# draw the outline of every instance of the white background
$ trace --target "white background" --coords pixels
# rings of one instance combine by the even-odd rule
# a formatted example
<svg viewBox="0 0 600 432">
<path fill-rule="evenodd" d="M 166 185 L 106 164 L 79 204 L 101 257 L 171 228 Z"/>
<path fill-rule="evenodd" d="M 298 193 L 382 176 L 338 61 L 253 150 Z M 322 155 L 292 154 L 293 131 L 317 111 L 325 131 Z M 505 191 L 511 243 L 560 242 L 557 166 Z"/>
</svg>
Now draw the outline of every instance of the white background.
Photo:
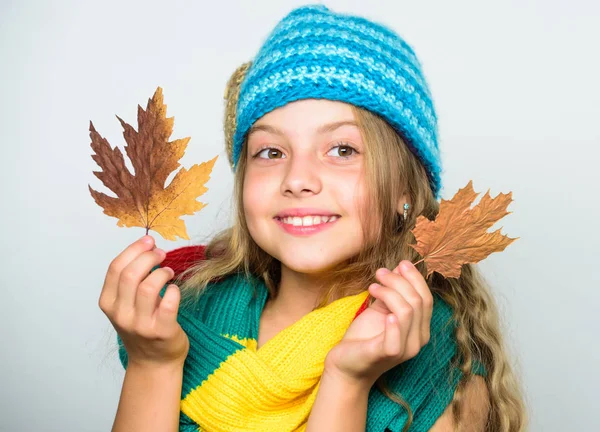
<svg viewBox="0 0 600 432">
<path fill-rule="evenodd" d="M 170 116 L 176 117 L 173 138 L 193 137 L 181 162 L 185 168 L 220 155 L 202 201 L 210 204 L 197 215 L 184 217 L 191 241 L 168 242 L 153 232 L 159 246 L 167 250 L 202 242 L 229 222 L 232 175 L 225 155 L 222 136 L 223 92 L 228 76 L 239 64 L 252 58 L 272 27 L 300 1 L 233 2 L 165 1 L 31 2 L 2 0 L 0 10 L 0 134 L 1 216 L 0 328 L 3 352 L 0 358 L 0 431 L 108 431 L 112 425 L 124 374 L 114 349 L 115 332 L 96 304 L 108 264 L 125 246 L 144 234 L 143 228 L 121 228 L 94 203 L 87 186 L 110 193 L 91 172 L 99 169 L 91 157 L 89 120 L 113 146 L 124 144 L 116 114 L 137 128 L 136 111 L 161 85 Z M 598 194 L 600 63 L 598 52 L 600 7 L 591 1 L 337 1 L 325 2 L 332 10 L 357 13 L 391 26 L 413 46 L 423 64 L 439 113 L 444 172 L 443 198 L 449 199 L 472 178 L 476 192 L 514 192 L 510 212 L 496 227 L 519 240 L 481 263 L 502 312 L 505 337 L 517 372 L 524 383 L 533 431 L 593 430 L 597 425 L 600 356 Z"/>
</svg>

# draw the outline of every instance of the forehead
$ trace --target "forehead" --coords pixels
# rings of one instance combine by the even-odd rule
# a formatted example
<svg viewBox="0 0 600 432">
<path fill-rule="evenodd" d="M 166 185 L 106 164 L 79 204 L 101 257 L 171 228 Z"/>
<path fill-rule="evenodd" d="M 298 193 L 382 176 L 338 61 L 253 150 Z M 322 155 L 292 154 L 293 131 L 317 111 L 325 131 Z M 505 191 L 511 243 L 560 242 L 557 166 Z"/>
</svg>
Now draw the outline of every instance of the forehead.
<svg viewBox="0 0 600 432">
<path fill-rule="evenodd" d="M 323 125 L 329 123 L 345 121 L 356 121 L 354 113 L 351 105 L 341 102 L 322 99 L 306 99 L 289 103 L 266 114 L 255 122 L 254 126 L 261 126 L 265 125 L 274 126 L 285 132 L 312 131 L 319 129 Z"/>
</svg>

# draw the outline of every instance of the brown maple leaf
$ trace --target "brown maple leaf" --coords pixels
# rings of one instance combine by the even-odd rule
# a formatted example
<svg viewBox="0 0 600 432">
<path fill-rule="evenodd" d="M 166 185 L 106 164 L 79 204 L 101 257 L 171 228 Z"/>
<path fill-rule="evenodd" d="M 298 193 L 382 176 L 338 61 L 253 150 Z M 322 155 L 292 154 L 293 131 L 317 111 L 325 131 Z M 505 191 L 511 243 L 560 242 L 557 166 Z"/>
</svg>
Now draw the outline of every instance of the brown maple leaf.
<svg viewBox="0 0 600 432">
<path fill-rule="evenodd" d="M 91 146 L 95 153 L 92 157 L 103 170 L 93 172 L 105 186 L 114 192 L 117 198 L 95 191 L 88 185 L 90 192 L 96 203 L 102 207 L 107 215 L 118 218 L 117 226 L 144 227 L 147 231 L 154 230 L 168 240 L 176 240 L 177 236 L 189 240 L 184 221 L 179 218 L 183 215 L 192 215 L 207 205 L 195 200 L 209 189 L 205 187 L 217 157 L 207 162 L 194 165 L 188 170 L 182 167 L 165 189 L 165 182 L 169 175 L 180 166 L 178 160 L 183 156 L 190 137 L 169 141 L 174 122 L 174 117 L 166 118 L 166 107 L 163 103 L 162 90 L 159 86 L 149 101 L 145 111 L 138 104 L 138 131 L 117 116 L 124 129 L 123 135 L 127 144 L 124 148 L 132 164 L 135 174 L 130 173 L 119 148 L 112 149 L 108 141 L 99 134 L 90 120 L 90 129 Z"/>
<path fill-rule="evenodd" d="M 456 278 L 460 277 L 462 265 L 468 263 L 476 263 L 482 260 L 492 253 L 503 251 L 510 243 L 519 238 L 510 238 L 500 233 L 501 228 L 491 233 L 486 231 L 500 219 L 511 212 L 507 212 L 506 208 L 512 200 L 512 192 L 505 194 L 500 194 L 492 200 L 488 190 L 477 205 L 471 208 L 472 203 L 479 193 L 474 193 L 471 180 L 467 186 L 459 190 L 451 200 L 441 200 L 439 212 L 434 222 L 423 216 L 418 216 L 415 228 L 411 230 L 417 241 L 416 245 L 410 245 L 424 258 L 418 262 L 425 261 L 427 268 L 427 276 L 435 271 L 447 278 Z"/>
</svg>

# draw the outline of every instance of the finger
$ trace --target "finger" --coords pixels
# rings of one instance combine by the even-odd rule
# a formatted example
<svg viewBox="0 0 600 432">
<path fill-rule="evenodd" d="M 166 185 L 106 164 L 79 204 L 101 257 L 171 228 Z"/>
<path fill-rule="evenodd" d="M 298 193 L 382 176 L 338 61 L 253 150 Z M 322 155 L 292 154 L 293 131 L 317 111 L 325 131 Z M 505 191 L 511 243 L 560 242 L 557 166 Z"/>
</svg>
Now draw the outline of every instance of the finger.
<svg viewBox="0 0 600 432">
<path fill-rule="evenodd" d="M 423 300 L 422 311 L 422 320 L 421 324 L 422 336 L 425 339 L 429 339 L 431 318 L 432 318 L 433 306 L 433 296 L 431 290 L 419 270 L 408 260 L 403 260 L 399 265 L 400 272 L 405 279 L 409 281 L 414 288 L 419 293 Z"/>
<path fill-rule="evenodd" d="M 403 350 L 402 347 L 403 336 L 401 332 L 401 327 L 399 324 L 398 318 L 393 314 L 386 315 L 384 340 L 383 341 L 383 351 L 386 357 L 397 357 L 401 355 Z"/>
<path fill-rule="evenodd" d="M 127 309 L 133 309 L 135 305 L 135 300 L 138 287 L 142 281 L 146 278 L 153 267 L 164 260 L 166 253 L 161 249 L 158 248 L 153 250 L 144 252 L 136 258 L 124 268 L 119 279 L 116 303 L 121 307 Z"/>
<path fill-rule="evenodd" d="M 409 280 L 408 280 L 401 275 L 390 272 L 386 269 L 379 269 L 376 274 L 377 278 L 386 286 L 388 286 L 396 290 L 411 306 L 413 310 L 413 313 L 411 329 L 411 334 L 415 331 L 412 329 L 418 329 L 419 341 L 424 337 L 424 314 L 423 309 L 424 301 L 420 294 Z"/>
<path fill-rule="evenodd" d="M 174 275 L 174 271 L 168 267 L 163 267 L 154 271 L 143 280 L 138 287 L 135 297 L 135 307 L 136 313 L 141 317 L 149 319 L 153 316 L 159 304 L 158 299 L 160 290 Z"/>
<path fill-rule="evenodd" d="M 181 294 L 178 286 L 174 284 L 170 284 L 167 288 L 160 302 L 156 315 L 156 321 L 157 325 L 165 329 L 167 329 L 177 323 L 177 316 Z"/>
<path fill-rule="evenodd" d="M 374 284 L 373 288 L 371 288 L 371 295 L 376 298 L 384 302 L 387 307 L 398 319 L 403 334 L 408 338 L 409 338 L 414 325 L 414 311 L 411 305 L 403 298 L 401 294 L 394 289 L 387 286 Z"/>
<path fill-rule="evenodd" d="M 154 241 L 153 237 L 146 235 L 131 244 L 116 257 L 110 264 L 106 275 L 101 294 L 101 302 L 113 303 L 116 299 L 119 278 L 122 271 L 127 265 L 143 252 L 150 250 L 154 247 Z"/>
<path fill-rule="evenodd" d="M 407 260 L 402 260 L 398 267 L 401 276 L 402 276 L 411 283 L 411 284 L 421 296 L 423 299 L 425 304 L 432 304 L 432 296 L 431 291 L 427 283 L 419 271 L 411 262 Z"/>
<path fill-rule="evenodd" d="M 369 308 L 375 309 L 375 310 L 384 314 L 388 314 L 392 312 L 388 307 L 384 301 L 376 295 L 372 293 L 377 290 L 382 285 L 374 283 L 368 287 L 368 291 L 375 300 L 369 305 Z"/>
</svg>

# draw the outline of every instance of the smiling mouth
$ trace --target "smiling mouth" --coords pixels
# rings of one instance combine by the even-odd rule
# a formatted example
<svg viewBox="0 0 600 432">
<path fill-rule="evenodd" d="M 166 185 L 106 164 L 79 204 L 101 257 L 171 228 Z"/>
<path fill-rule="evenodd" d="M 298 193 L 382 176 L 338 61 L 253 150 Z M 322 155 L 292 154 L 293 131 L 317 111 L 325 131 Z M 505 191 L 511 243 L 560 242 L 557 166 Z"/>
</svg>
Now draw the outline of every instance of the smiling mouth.
<svg viewBox="0 0 600 432">
<path fill-rule="evenodd" d="M 297 216 L 279 217 L 275 217 L 275 219 L 285 225 L 298 227 L 302 227 L 323 225 L 335 222 L 335 221 L 341 217 L 337 215 L 325 216 L 316 215 L 312 216 L 310 215 L 301 217 Z"/>
</svg>

